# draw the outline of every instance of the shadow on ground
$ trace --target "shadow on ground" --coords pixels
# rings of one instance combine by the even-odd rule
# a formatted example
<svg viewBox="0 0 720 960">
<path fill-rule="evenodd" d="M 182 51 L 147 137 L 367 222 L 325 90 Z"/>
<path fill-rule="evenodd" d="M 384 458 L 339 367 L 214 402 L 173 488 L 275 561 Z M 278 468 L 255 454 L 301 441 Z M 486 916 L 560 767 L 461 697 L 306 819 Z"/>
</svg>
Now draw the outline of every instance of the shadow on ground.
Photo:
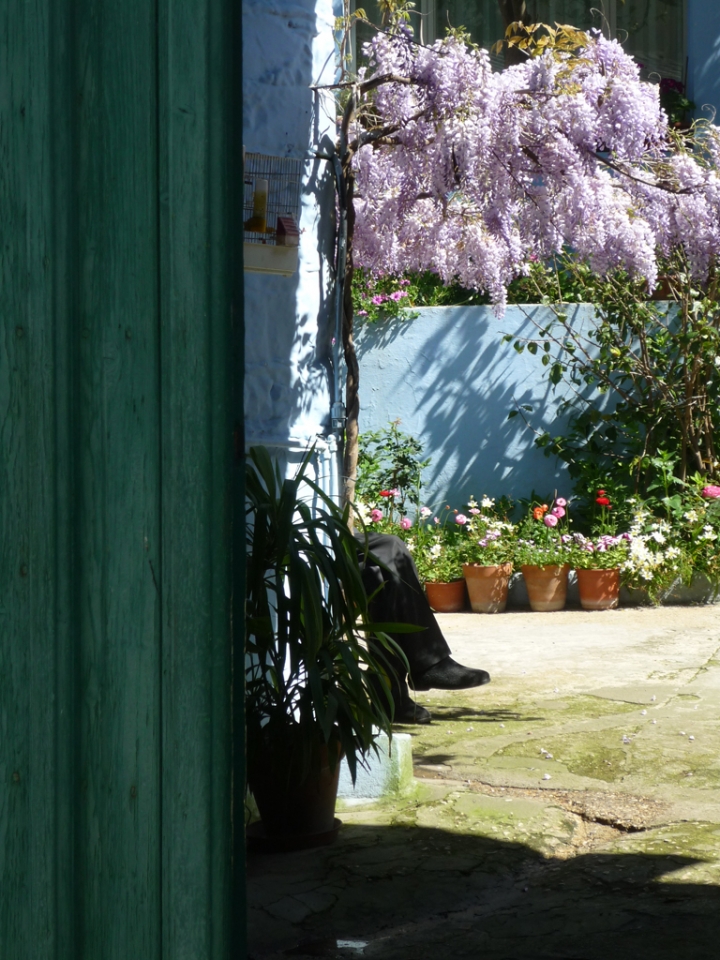
<svg viewBox="0 0 720 960">
<path fill-rule="evenodd" d="M 706 875 L 698 882 L 687 882 L 687 875 L 706 862 L 670 849 L 667 854 L 614 849 L 566 858 L 546 857 L 522 843 L 398 823 L 382 827 L 358 823 L 345 825 L 335 846 L 291 854 L 249 855 L 250 956 L 256 960 L 285 957 L 363 957 L 381 960 L 441 960 L 446 957 L 491 960 L 604 960 L 611 958 L 694 960 L 716 957 L 720 949 L 720 890 Z"/>
<path fill-rule="evenodd" d="M 436 725 L 440 722 L 462 722 L 472 720 L 482 723 L 515 722 L 541 722 L 545 720 L 544 716 L 526 714 L 506 709 L 497 709 L 493 710 L 479 709 L 467 705 L 451 706 L 433 704 L 432 715 Z M 412 731 L 417 731 L 417 725 L 411 725 L 406 728 Z M 402 724 L 396 724 L 398 729 L 404 728 Z"/>
</svg>

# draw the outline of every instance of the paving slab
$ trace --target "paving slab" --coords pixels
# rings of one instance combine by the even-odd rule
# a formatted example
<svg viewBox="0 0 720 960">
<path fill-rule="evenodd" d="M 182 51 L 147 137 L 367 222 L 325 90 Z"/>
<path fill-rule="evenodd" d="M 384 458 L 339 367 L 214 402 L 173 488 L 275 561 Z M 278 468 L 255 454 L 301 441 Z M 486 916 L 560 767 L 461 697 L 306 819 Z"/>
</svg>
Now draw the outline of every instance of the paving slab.
<svg viewBox="0 0 720 960">
<path fill-rule="evenodd" d="M 416 783 L 409 795 L 338 808 L 344 825 L 334 846 L 289 854 L 249 855 L 248 908 L 250 955 L 257 960 L 316 956 L 416 960 L 463 957 L 491 960 L 604 960 L 612 958 L 693 960 L 720 957 L 720 607 L 631 608 L 597 613 L 570 610 L 548 614 L 514 612 L 491 616 L 460 614 L 438 617 L 457 661 L 489 670 L 494 682 L 472 691 L 430 691 L 417 697 L 434 714 L 431 725 L 397 728 L 412 736 Z"/>
</svg>

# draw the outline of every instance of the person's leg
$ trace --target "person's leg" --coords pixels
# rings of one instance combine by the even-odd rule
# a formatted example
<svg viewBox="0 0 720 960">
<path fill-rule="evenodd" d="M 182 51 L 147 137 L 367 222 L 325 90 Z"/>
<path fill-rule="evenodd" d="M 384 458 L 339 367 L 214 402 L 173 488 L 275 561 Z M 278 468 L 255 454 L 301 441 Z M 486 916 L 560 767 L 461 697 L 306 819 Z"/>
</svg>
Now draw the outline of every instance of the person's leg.
<svg viewBox="0 0 720 960">
<path fill-rule="evenodd" d="M 422 627 L 422 631 L 415 633 L 391 633 L 407 658 L 412 686 L 420 691 L 434 688 L 453 689 L 465 689 L 489 682 L 490 678 L 487 671 L 465 667 L 452 660 L 449 647 L 428 603 L 410 552 L 400 538 L 391 535 L 370 533 L 368 537 L 371 556 L 364 562 L 363 579 L 368 596 L 375 594 L 371 602 L 371 617 L 378 622 L 395 622 L 412 624 Z M 402 688 L 395 691 L 403 702 L 417 709 L 404 685 L 405 668 L 398 660 L 394 665 Z M 383 566 L 374 562 L 375 557 Z"/>
<path fill-rule="evenodd" d="M 410 634 L 402 633 L 390 633 L 407 658 L 411 677 L 419 676 L 449 655 L 451 651 L 428 603 L 413 560 L 403 541 L 394 535 L 371 533 L 368 535 L 370 552 L 383 564 L 384 568 L 369 559 L 364 565 L 363 580 L 368 595 L 376 594 L 371 603 L 371 616 L 376 621 L 412 624 L 424 628 L 419 632 Z"/>
</svg>

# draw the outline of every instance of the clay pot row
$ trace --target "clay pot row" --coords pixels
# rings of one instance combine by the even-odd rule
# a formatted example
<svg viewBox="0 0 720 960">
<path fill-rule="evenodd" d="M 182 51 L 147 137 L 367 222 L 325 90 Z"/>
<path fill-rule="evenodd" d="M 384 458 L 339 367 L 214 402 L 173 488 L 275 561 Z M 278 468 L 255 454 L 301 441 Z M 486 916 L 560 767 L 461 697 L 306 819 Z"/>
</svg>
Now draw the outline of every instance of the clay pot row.
<svg viewBox="0 0 720 960">
<path fill-rule="evenodd" d="M 465 608 L 466 585 L 473 612 L 496 613 L 505 611 L 512 565 L 482 566 L 472 564 L 463 566 L 464 579 L 446 583 L 426 583 L 426 591 L 429 603 L 436 612 L 459 612 Z M 521 566 L 531 609 L 540 612 L 556 611 L 564 608 L 567 596 L 569 564 L 553 566 Z M 611 609 L 618 605 L 620 582 L 618 569 L 605 570 L 576 570 L 581 607 L 587 610 Z"/>
</svg>

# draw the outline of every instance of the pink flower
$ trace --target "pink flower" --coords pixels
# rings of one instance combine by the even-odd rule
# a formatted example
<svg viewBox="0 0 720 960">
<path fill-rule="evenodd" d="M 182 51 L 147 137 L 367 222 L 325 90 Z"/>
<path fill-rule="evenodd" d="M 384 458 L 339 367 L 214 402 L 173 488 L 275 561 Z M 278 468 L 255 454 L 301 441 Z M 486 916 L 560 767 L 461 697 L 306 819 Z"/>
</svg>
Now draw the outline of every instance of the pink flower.
<svg viewBox="0 0 720 960">
<path fill-rule="evenodd" d="M 458 513 L 454 518 L 456 523 L 460 525 L 464 525 L 468 522 L 468 518 L 464 514 Z"/>
<path fill-rule="evenodd" d="M 702 490 L 702 496 L 709 499 L 720 499 L 720 486 L 714 485 L 706 485 Z"/>
<path fill-rule="evenodd" d="M 431 515 L 432 511 L 428 507 L 424 506 L 420 508 L 420 517 L 425 518 Z"/>
<path fill-rule="evenodd" d="M 471 508 L 469 511 L 470 514 L 474 516 L 479 515 L 481 511 L 477 508 Z"/>
<path fill-rule="evenodd" d="M 400 490 L 396 488 L 389 490 L 389 495 L 392 497 L 396 497 L 400 495 Z"/>
<path fill-rule="evenodd" d="M 408 296 L 407 291 L 397 291 L 390 294 L 390 299 L 396 302 Z"/>
<path fill-rule="evenodd" d="M 371 522 L 375 523 L 381 521 L 383 518 L 383 514 L 382 510 L 376 508 L 371 511 Z"/>
<path fill-rule="evenodd" d="M 436 524 L 440 524 L 440 520 L 438 516 L 434 517 L 434 523 Z"/>
<path fill-rule="evenodd" d="M 567 506 L 567 500 L 563 498 L 560 497 L 555 499 L 555 505 L 558 507 L 563 507 L 563 508 Z"/>
<path fill-rule="evenodd" d="M 543 521 L 546 526 L 552 528 L 556 526 L 558 522 L 558 518 L 553 513 L 549 513 L 544 516 Z"/>
<path fill-rule="evenodd" d="M 556 505 L 551 512 L 552 515 L 558 518 L 562 518 L 567 513 L 562 505 Z"/>
<path fill-rule="evenodd" d="M 409 518 L 405 517 L 400 520 L 400 527 L 404 530 L 409 530 L 412 526 L 412 522 Z"/>
<path fill-rule="evenodd" d="M 402 279 L 398 282 L 400 286 L 406 286 L 410 285 L 411 280 L 407 279 Z"/>
<path fill-rule="evenodd" d="M 381 305 L 387 299 L 385 295 L 381 294 L 376 294 L 371 299 L 371 303 L 377 306 Z"/>
</svg>

